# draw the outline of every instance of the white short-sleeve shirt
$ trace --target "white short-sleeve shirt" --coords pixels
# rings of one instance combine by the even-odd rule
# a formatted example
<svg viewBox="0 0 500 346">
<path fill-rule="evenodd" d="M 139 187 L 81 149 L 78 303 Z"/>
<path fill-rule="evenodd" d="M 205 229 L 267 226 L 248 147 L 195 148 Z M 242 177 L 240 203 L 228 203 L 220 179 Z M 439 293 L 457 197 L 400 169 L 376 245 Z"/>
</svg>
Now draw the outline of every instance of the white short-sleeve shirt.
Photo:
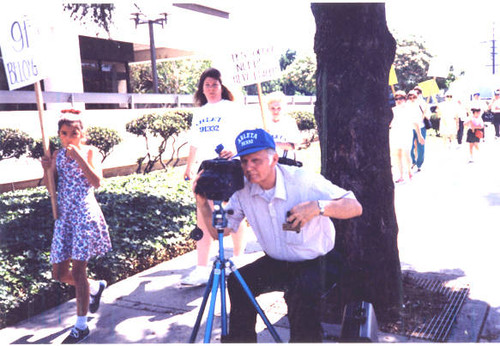
<svg viewBox="0 0 500 346">
<path fill-rule="evenodd" d="M 354 194 L 335 185 L 320 175 L 297 167 L 288 166 L 277 164 L 276 169 L 277 175 L 274 193 L 270 196 L 257 184 L 249 183 L 246 179 L 244 188 L 234 193 L 226 207 L 226 210 L 233 210 L 233 215 L 227 214 L 229 228 L 237 230 L 242 219 L 246 217 L 265 253 L 275 259 L 294 262 L 312 259 L 324 255 L 334 248 L 335 240 L 335 228 L 330 218 L 323 216 L 316 216 L 303 226 L 299 233 L 292 231 L 284 231 L 282 226 L 286 221 L 286 213 L 293 207 L 301 202 L 345 198 L 355 199 Z"/>
</svg>

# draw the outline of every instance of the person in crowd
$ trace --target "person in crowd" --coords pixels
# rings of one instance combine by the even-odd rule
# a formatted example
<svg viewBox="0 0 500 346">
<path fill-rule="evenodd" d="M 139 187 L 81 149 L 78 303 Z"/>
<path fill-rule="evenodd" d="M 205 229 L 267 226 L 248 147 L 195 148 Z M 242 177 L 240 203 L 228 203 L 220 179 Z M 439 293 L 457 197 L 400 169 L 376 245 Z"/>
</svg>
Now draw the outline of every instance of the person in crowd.
<svg viewBox="0 0 500 346">
<path fill-rule="evenodd" d="M 415 130 L 417 134 L 419 143 L 422 143 L 424 140 L 419 131 L 418 121 L 419 111 L 414 107 L 406 107 L 406 93 L 403 91 L 396 91 L 394 96 L 396 104 L 396 106 L 392 108 L 393 114 L 393 118 L 390 125 L 390 147 L 398 169 L 399 177 L 396 181 L 396 183 L 404 182 L 404 175 L 407 174 L 410 181 L 412 177 L 411 167 L 410 152 L 412 144 L 413 132 Z"/>
<path fill-rule="evenodd" d="M 445 97 L 445 101 L 438 104 L 438 109 L 440 116 L 440 127 L 439 125 L 440 134 L 448 148 L 451 149 L 453 143 L 456 135 L 458 131 L 459 124 L 459 120 L 461 115 L 461 109 L 457 102 L 453 99 L 453 95 L 449 92 Z"/>
<path fill-rule="evenodd" d="M 42 162 L 44 169 L 51 168 L 57 175 L 57 211 L 58 217 L 55 223 L 50 255 L 53 277 L 57 280 L 75 287 L 77 316 L 76 323 L 62 343 L 76 343 L 85 339 L 89 334 L 87 319 L 88 312 L 94 313 L 98 310 L 101 296 L 106 286 L 105 280 L 97 281 L 87 278 L 87 262 L 92 257 L 104 254 L 112 249 L 107 225 L 99 205 L 94 195 L 94 189 L 100 186 L 102 179 L 101 159 L 99 152 L 96 148 L 84 144 L 85 135 L 82 122 L 78 115 L 79 110 L 64 110 L 58 124 L 58 133 L 62 147 L 50 156 L 43 157 Z"/>
<path fill-rule="evenodd" d="M 292 154 L 298 145 L 302 142 L 300 133 L 296 121 L 290 116 L 285 113 L 285 95 L 280 92 L 273 92 L 267 96 L 267 105 L 270 116 L 266 122 L 267 128 L 275 140 L 277 152 L 280 157 L 284 156 L 286 157 L 290 154 Z"/>
<path fill-rule="evenodd" d="M 466 141 L 469 143 L 469 163 L 474 163 L 474 152 L 477 152 L 479 149 L 479 144 L 480 140 L 484 137 L 484 122 L 481 117 L 481 109 L 477 108 L 471 108 L 472 115 L 466 123 L 465 126 L 468 128 Z"/>
<path fill-rule="evenodd" d="M 202 73 L 194 97 L 195 105 L 199 107 L 194 113 L 189 136 L 190 148 L 184 175 L 185 180 L 190 180 L 203 160 L 214 159 L 217 155 L 216 148 L 220 143 L 224 147 L 219 156 L 226 159 L 231 159 L 235 152 L 234 143 L 234 138 L 245 126 L 246 121 L 242 115 L 242 108 L 234 101 L 234 97 L 230 90 L 223 84 L 220 71 L 214 68 L 209 68 Z M 197 225 L 203 232 L 203 237 L 196 242 L 197 264 L 192 272 L 181 280 L 181 284 L 195 286 L 207 284 L 212 267 L 209 263 L 211 249 L 213 240 L 207 233 L 207 226 L 197 210 Z M 246 244 L 244 228 L 246 223 L 242 223 L 240 232 L 232 234 L 233 246 L 233 262 L 238 264 L 245 249 Z"/>
<path fill-rule="evenodd" d="M 480 94 L 480 92 L 474 92 L 472 99 L 469 104 L 469 112 L 472 108 L 476 108 L 481 110 L 481 115 L 488 110 L 488 105 L 486 101 L 481 99 Z"/>
<path fill-rule="evenodd" d="M 418 173 L 420 172 L 424 162 L 425 148 L 425 140 L 427 131 L 424 125 L 424 117 L 428 118 L 427 113 L 428 113 L 427 106 L 422 104 L 423 99 L 419 100 L 419 89 L 414 89 L 408 93 L 407 101 L 407 106 L 414 109 L 419 114 L 418 119 L 418 124 L 420 131 L 413 130 L 413 137 L 411 153 L 412 164 L 412 168 L 416 167 Z M 423 139 L 424 139 L 423 144 L 419 139 L 418 131 Z"/>
<path fill-rule="evenodd" d="M 500 89 L 496 89 L 494 92 L 494 98 L 489 105 L 488 108 L 491 112 L 493 115 L 493 122 L 495 133 L 495 139 L 496 139 L 500 138 Z"/>
<path fill-rule="evenodd" d="M 319 174 L 297 167 L 278 164 L 273 137 L 263 129 L 242 131 L 236 138 L 237 151 L 246 180 L 243 188 L 235 192 L 230 198 L 225 209 L 234 211 L 227 216 L 228 223 L 225 232 L 234 232 L 242 220 L 246 217 L 264 251 L 264 256 L 238 270 L 255 296 L 272 291 L 284 291 L 290 325 L 290 342 L 322 342 L 322 333 L 320 319 L 320 300 L 322 284 L 330 286 L 336 279 L 335 268 L 338 268 L 339 258 L 334 250 L 335 240 L 335 228 L 330 218 L 349 219 L 362 215 L 362 207 L 351 191 L 347 191 L 333 184 Z M 256 319 L 256 311 L 233 273 L 228 278 L 228 290 L 231 304 L 229 334 L 223 338 L 222 342 L 257 342 L 255 327 Z M 197 205 L 208 224 L 211 216 L 210 206 L 206 198 L 199 194 L 195 194 Z M 217 238 L 217 230 L 213 227 L 208 227 L 212 237 Z M 296 231 L 288 231 L 284 228 L 294 228 Z M 325 267 L 332 270 L 325 273 Z"/>
<path fill-rule="evenodd" d="M 476 108 L 481 110 L 481 112 L 480 116 L 483 117 L 484 113 L 488 111 L 488 103 L 484 100 L 482 100 L 480 96 L 480 92 L 475 92 L 472 97 L 472 99 L 469 104 L 469 106 L 467 110 L 468 114 L 472 115 L 472 111 L 471 110 L 472 108 Z M 463 131 L 463 121 L 467 121 L 467 116 L 466 116 L 461 120 L 462 122 L 462 133 Z M 481 140 L 484 141 L 484 138 Z M 484 122 L 484 117 L 483 120 Z"/>
</svg>

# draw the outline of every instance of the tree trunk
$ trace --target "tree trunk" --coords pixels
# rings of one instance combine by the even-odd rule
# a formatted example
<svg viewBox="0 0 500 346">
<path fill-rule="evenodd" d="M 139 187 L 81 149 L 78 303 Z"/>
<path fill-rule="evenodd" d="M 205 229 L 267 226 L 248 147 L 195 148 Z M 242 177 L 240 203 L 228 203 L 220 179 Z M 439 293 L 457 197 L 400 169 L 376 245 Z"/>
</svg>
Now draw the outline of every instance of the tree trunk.
<svg viewBox="0 0 500 346">
<path fill-rule="evenodd" d="M 385 5 L 381 3 L 319 3 L 311 5 L 316 22 L 315 51 L 317 55 L 317 99 L 315 107 L 315 116 L 318 126 L 321 149 L 322 174 L 336 184 L 354 192 L 363 207 L 363 215 L 358 218 L 344 221 L 334 220 L 337 233 L 336 248 L 344 255 L 346 271 L 341 283 L 340 300 L 342 304 L 356 300 L 363 300 L 373 303 L 379 320 L 390 320 L 396 317 L 402 302 L 401 270 L 397 245 L 398 229 L 394 206 L 394 186 L 392 178 L 389 148 L 389 125 L 392 115 L 388 100 L 388 75 L 395 56 L 396 44 L 386 25 Z"/>
</svg>

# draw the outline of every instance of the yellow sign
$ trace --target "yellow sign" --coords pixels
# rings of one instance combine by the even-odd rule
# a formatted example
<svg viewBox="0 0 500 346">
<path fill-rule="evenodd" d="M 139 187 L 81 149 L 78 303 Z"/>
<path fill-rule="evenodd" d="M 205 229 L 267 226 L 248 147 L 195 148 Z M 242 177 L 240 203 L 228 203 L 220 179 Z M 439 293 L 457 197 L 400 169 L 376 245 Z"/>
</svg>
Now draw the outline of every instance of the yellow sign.
<svg viewBox="0 0 500 346">
<path fill-rule="evenodd" d="M 423 97 L 427 97 L 435 95 L 439 93 L 440 91 L 435 79 L 431 79 L 426 81 L 425 81 L 418 84 L 422 90 L 422 95 Z"/>
<path fill-rule="evenodd" d="M 389 74 L 389 85 L 391 86 L 397 84 L 398 82 L 397 76 L 395 70 L 394 65 L 392 65 Z"/>
</svg>

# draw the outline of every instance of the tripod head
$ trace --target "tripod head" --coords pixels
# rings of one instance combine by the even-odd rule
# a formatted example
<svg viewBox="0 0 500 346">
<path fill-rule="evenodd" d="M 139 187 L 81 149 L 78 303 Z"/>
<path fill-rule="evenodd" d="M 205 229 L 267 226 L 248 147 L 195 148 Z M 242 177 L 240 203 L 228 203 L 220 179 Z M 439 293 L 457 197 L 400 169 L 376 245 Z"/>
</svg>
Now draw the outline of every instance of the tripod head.
<svg viewBox="0 0 500 346">
<path fill-rule="evenodd" d="M 223 201 L 221 200 L 215 200 L 213 201 L 214 205 L 214 209 L 212 213 L 212 225 L 217 229 L 218 233 L 223 233 L 224 229 L 227 225 L 226 211 L 224 209 L 222 205 Z M 231 215 L 233 212 L 232 210 L 228 210 L 227 213 Z"/>
</svg>

